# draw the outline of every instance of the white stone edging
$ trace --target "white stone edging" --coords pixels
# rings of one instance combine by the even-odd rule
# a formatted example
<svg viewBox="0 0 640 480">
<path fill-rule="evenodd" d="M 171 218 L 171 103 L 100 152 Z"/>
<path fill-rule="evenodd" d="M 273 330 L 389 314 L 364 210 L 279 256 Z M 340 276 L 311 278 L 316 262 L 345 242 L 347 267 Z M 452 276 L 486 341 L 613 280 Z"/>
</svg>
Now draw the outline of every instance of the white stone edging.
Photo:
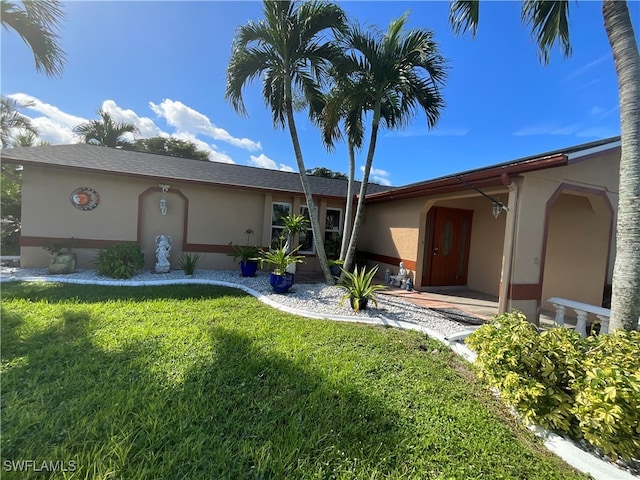
<svg viewBox="0 0 640 480">
<path fill-rule="evenodd" d="M 280 304 L 267 296 L 247 286 L 223 281 L 204 279 L 174 279 L 135 281 L 127 280 L 93 280 L 70 278 L 62 278 L 58 276 L 26 276 L 17 278 L 0 277 L 0 282 L 18 281 L 39 282 L 54 282 L 76 284 L 112 286 L 156 286 L 172 284 L 207 284 L 239 289 L 253 296 L 263 303 L 279 310 L 307 318 L 320 319 L 327 319 L 336 321 L 394 327 L 407 330 L 419 331 L 451 348 L 455 353 L 461 356 L 472 364 L 478 355 L 465 345 L 456 341 L 448 341 L 445 335 L 423 326 L 414 323 L 391 320 L 384 317 L 374 318 L 361 318 L 343 315 L 317 313 Z M 545 447 L 558 456 L 567 463 L 581 472 L 589 474 L 596 480 L 636 480 L 640 478 L 607 462 L 600 459 L 576 446 L 573 442 L 543 428 L 535 425 L 527 426 L 534 434 L 543 439 Z"/>
</svg>

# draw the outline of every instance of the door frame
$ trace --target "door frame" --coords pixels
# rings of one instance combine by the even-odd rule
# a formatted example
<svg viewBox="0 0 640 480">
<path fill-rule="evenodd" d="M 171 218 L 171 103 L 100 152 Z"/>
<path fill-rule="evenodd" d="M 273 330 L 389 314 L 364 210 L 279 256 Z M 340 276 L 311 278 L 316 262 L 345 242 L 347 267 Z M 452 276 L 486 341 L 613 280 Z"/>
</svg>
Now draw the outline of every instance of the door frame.
<svg viewBox="0 0 640 480">
<path fill-rule="evenodd" d="M 426 226 L 425 230 L 426 234 L 424 257 L 425 258 L 424 267 L 422 274 L 422 287 L 432 286 L 433 267 L 432 254 L 437 233 L 435 227 L 436 212 L 440 211 L 455 211 L 462 217 L 467 217 L 469 221 L 468 235 L 464 246 L 465 256 L 463 269 L 464 271 L 463 275 L 464 281 L 463 285 L 467 285 L 471 242 L 472 224 L 474 210 L 440 206 L 432 206 L 426 214 Z M 458 284 L 453 284 L 453 285 L 458 286 Z"/>
</svg>

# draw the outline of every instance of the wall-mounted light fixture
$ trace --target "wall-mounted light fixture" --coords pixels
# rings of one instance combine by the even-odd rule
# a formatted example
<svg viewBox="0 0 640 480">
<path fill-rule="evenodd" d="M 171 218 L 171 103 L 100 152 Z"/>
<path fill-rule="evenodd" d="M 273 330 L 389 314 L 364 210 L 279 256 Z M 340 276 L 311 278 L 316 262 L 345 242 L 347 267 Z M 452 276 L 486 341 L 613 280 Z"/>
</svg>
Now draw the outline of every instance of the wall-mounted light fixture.
<svg viewBox="0 0 640 480">
<path fill-rule="evenodd" d="M 162 193 L 162 197 L 160 200 L 160 209 L 163 216 L 167 214 L 167 205 L 166 194 L 168 191 L 170 187 L 170 185 L 164 184 L 159 184 L 160 189 L 161 187 Z"/>
<path fill-rule="evenodd" d="M 494 201 L 492 204 L 492 212 L 493 216 L 497 219 L 500 214 L 503 210 L 508 212 L 508 207 L 505 206 L 505 205 L 498 201 Z"/>
<path fill-rule="evenodd" d="M 473 189 L 492 202 L 492 214 L 496 220 L 500 214 L 503 210 L 507 212 L 509 211 L 509 208 L 505 205 L 498 199 L 496 199 L 488 195 L 478 188 L 466 181 L 460 176 L 456 176 L 457 180 Z"/>
</svg>

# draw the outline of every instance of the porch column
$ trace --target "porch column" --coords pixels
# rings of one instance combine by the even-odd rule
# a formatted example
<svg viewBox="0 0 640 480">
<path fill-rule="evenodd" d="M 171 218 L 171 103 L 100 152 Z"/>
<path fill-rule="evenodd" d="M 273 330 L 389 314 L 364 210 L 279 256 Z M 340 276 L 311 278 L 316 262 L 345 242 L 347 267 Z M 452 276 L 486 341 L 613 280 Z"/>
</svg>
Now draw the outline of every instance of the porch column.
<svg viewBox="0 0 640 480">
<path fill-rule="evenodd" d="M 510 194 L 510 210 L 512 227 L 508 221 L 505 237 L 505 259 L 503 263 L 503 273 L 500 303 L 500 312 L 518 310 L 524 313 L 529 321 L 535 324 L 539 323 L 540 304 L 542 291 L 541 273 L 543 268 L 544 256 L 544 251 L 546 204 L 556 185 L 532 176 L 515 178 L 516 187 Z M 511 210 L 511 195 L 515 196 L 516 208 Z M 508 256 L 509 253 L 511 257 L 510 262 Z"/>
</svg>

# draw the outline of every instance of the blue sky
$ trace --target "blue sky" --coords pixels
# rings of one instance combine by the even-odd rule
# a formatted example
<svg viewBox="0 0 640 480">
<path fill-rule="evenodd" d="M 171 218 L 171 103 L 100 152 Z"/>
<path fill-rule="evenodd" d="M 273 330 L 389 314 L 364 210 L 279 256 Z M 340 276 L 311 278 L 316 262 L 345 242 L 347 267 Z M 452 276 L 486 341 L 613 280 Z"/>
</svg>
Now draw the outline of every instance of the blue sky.
<svg viewBox="0 0 640 480">
<path fill-rule="evenodd" d="M 244 95 L 249 117 L 238 116 L 224 98 L 226 71 L 235 28 L 262 17 L 262 2 L 240 2 L 117 2 L 77 1 L 64 3 L 66 18 L 59 35 L 68 60 L 62 78 L 49 78 L 35 71 L 30 50 L 17 35 L 2 29 L 1 94 L 34 101 L 35 107 L 24 111 L 40 130 L 42 138 L 54 144 L 78 142 L 71 132 L 75 125 L 96 118 L 99 107 L 109 111 L 117 120 L 135 123 L 142 133 L 138 136 L 172 135 L 191 140 L 211 151 L 212 160 L 297 171 L 289 134 L 275 128 L 260 96 L 260 84 L 248 85 Z M 357 1 L 339 2 L 349 15 L 363 24 L 376 25 L 384 30 L 392 19 L 410 11 L 408 28 L 430 28 L 444 57 L 448 59 L 449 75 L 443 93 L 447 105 L 436 128 L 428 131 L 424 114 L 417 114 L 410 126 L 401 131 L 380 131 L 372 173 L 373 180 L 383 184 L 402 185 L 604 138 L 620 134 L 616 76 L 610 47 L 604 30 L 600 2 L 584 1 L 571 2 L 571 37 L 573 56 L 565 60 L 556 48 L 547 67 L 540 64 L 529 28 L 520 22 L 520 2 L 482 2 L 479 33 L 474 41 L 469 34 L 456 38 L 448 24 L 448 1 Z M 323 146 L 318 132 L 302 113 L 297 117 L 306 168 L 320 166 L 347 172 L 346 148 L 340 146 L 330 154 Z M 638 3 L 631 1 L 632 15 L 636 34 L 640 28 Z M 358 155 L 358 168 L 364 164 L 365 150 Z"/>
</svg>

